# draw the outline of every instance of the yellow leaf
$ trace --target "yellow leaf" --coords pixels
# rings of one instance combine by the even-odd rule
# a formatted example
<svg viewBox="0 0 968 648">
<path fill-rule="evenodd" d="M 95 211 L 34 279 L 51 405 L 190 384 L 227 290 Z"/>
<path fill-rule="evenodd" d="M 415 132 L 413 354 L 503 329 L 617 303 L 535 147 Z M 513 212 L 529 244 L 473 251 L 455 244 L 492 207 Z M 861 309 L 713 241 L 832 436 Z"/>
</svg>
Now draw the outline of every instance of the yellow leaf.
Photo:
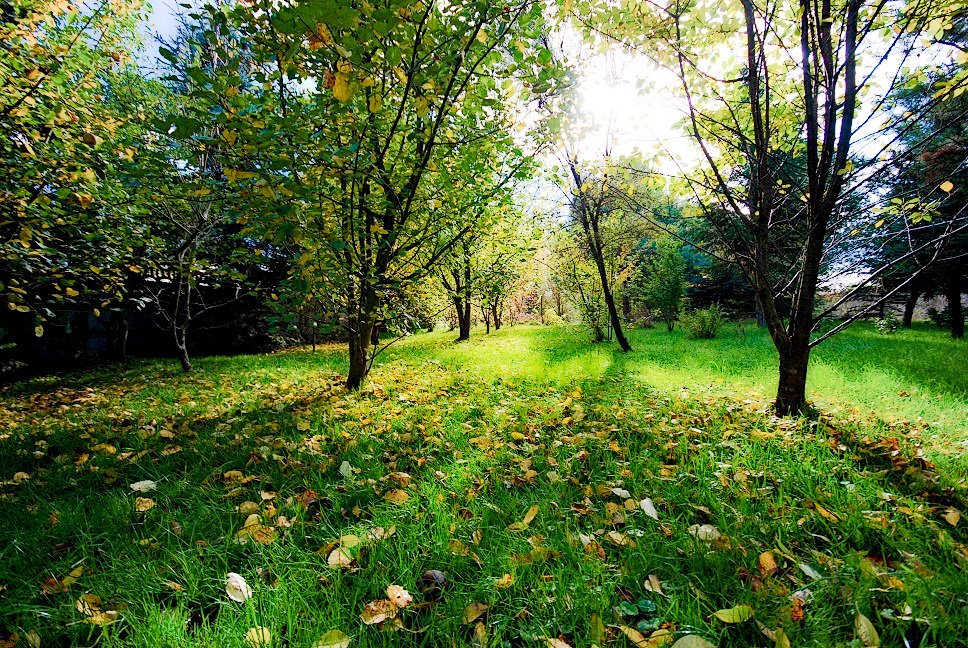
<svg viewBox="0 0 968 648">
<path fill-rule="evenodd" d="M 763 579 L 774 575 L 779 571 L 779 567 L 773 554 L 771 551 L 765 551 L 760 554 L 758 561 L 760 574 Z"/>
<path fill-rule="evenodd" d="M 476 602 L 468 605 L 465 609 L 462 615 L 462 623 L 469 624 L 481 617 L 489 607 L 487 603 Z"/>
<path fill-rule="evenodd" d="M 874 226 L 875 228 L 879 228 L 883 226 L 885 221 L 883 220 L 885 219 L 881 219 L 876 222 L 875 222 Z"/>
<path fill-rule="evenodd" d="M 370 112 L 375 113 L 379 112 L 381 110 L 383 103 L 382 96 L 378 93 L 372 93 L 369 99 L 368 106 Z"/>
<path fill-rule="evenodd" d="M 511 574 L 507 574 L 507 573 L 495 581 L 495 587 L 499 589 L 505 589 L 510 588 L 514 582 L 514 578 Z"/>
<path fill-rule="evenodd" d="M 138 512 L 146 512 L 155 506 L 155 501 L 149 498 L 137 497 L 135 503 L 135 510 Z"/>
<path fill-rule="evenodd" d="M 952 526 L 957 526 L 960 520 L 961 516 L 960 512 L 956 509 L 950 508 L 943 514 L 943 518 Z"/>
<path fill-rule="evenodd" d="M 43 326 L 38 324 L 34 329 L 34 333 L 36 337 L 41 338 L 44 334 L 44 330 Z"/>
<path fill-rule="evenodd" d="M 841 521 L 838 515 L 832 512 L 817 503 L 815 506 L 817 512 L 824 518 L 833 523 L 838 523 Z"/>
<path fill-rule="evenodd" d="M 349 75 L 341 72 L 335 75 L 335 79 L 333 87 L 333 95 L 339 102 L 346 102 L 351 96 L 349 79 Z"/>
<path fill-rule="evenodd" d="M 263 648 L 270 645 L 271 641 L 271 635 L 269 629 L 261 626 L 249 629 L 245 636 L 245 639 L 248 645 L 252 648 Z"/>
<path fill-rule="evenodd" d="M 858 613 L 855 618 L 855 631 L 857 638 L 861 641 L 863 648 L 877 648 L 880 644 L 879 636 L 872 622 L 867 617 L 862 614 Z"/>
<path fill-rule="evenodd" d="M 638 631 L 625 625 L 620 625 L 619 628 L 622 633 L 636 646 L 642 648 L 647 647 L 649 644 L 647 639 Z"/>
<path fill-rule="evenodd" d="M 712 615 L 725 623 L 733 624 L 745 622 L 754 616 L 753 609 L 747 605 L 738 605 L 731 608 L 718 610 Z"/>
<path fill-rule="evenodd" d="M 384 499 L 392 503 L 400 505 L 406 503 L 409 499 L 409 495 L 404 491 L 400 489 L 393 489 L 384 494 Z"/>
<path fill-rule="evenodd" d="M 75 290 L 74 288 L 68 287 L 65 291 L 68 297 L 76 297 L 80 295 L 79 291 Z"/>
<path fill-rule="evenodd" d="M 950 181 L 945 181 L 938 187 L 946 193 L 951 193 L 954 188 L 954 184 Z"/>
</svg>

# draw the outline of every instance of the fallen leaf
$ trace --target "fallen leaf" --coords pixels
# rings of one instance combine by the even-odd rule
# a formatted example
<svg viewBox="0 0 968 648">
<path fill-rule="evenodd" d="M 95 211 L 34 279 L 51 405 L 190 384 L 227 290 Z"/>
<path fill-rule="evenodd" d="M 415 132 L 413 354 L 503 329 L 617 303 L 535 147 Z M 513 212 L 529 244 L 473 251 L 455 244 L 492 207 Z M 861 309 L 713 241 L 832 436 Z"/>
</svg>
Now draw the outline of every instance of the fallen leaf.
<svg viewBox="0 0 968 648">
<path fill-rule="evenodd" d="M 92 624 L 100 626 L 105 626 L 113 623 L 118 620 L 119 613 L 114 610 L 105 610 L 97 613 L 89 617 L 87 621 Z"/>
<path fill-rule="evenodd" d="M 640 501 L 639 504 L 640 508 L 644 511 L 646 515 L 656 520 L 659 520 L 659 515 L 651 499 L 647 498 Z"/>
<path fill-rule="evenodd" d="M 31 630 L 26 632 L 25 636 L 27 640 L 27 643 L 30 648 L 41 648 L 41 640 L 39 635 L 35 630 Z"/>
<path fill-rule="evenodd" d="M 508 526 L 508 530 L 518 531 L 527 529 L 538 513 L 540 509 L 537 505 L 534 505 L 529 508 L 521 522 L 515 522 Z"/>
<path fill-rule="evenodd" d="M 797 565 L 801 571 L 807 576 L 813 580 L 819 580 L 823 577 L 819 572 L 810 566 L 804 563 L 801 563 Z"/>
<path fill-rule="evenodd" d="M 157 486 L 157 482 L 150 480 L 144 480 L 137 482 L 133 483 L 129 486 L 132 491 L 146 493 L 155 490 Z"/>
<path fill-rule="evenodd" d="M 482 622 L 478 621 L 474 626 L 472 645 L 475 648 L 486 648 L 488 644 L 488 636 L 486 627 Z"/>
<path fill-rule="evenodd" d="M 718 529 L 714 525 L 705 524 L 701 525 L 695 524 L 690 526 L 687 530 L 689 534 L 704 542 L 712 542 L 721 538 L 722 536 Z"/>
<path fill-rule="evenodd" d="M 365 625 L 374 625 L 379 624 L 389 619 L 394 618 L 400 609 L 391 600 L 377 600 L 366 604 L 360 617 Z"/>
<path fill-rule="evenodd" d="M 476 602 L 468 605 L 465 609 L 462 615 L 462 623 L 467 624 L 472 623 L 485 613 L 485 612 L 489 607 L 489 605 L 485 603 Z"/>
<path fill-rule="evenodd" d="M 643 648 L 648 646 L 648 640 L 638 631 L 625 625 L 620 625 L 619 628 L 622 633 L 637 647 Z"/>
<path fill-rule="evenodd" d="M 351 642 L 351 638 L 337 628 L 326 632 L 315 642 L 313 643 L 312 648 L 347 648 Z"/>
<path fill-rule="evenodd" d="M 330 552 L 327 558 L 327 564 L 332 567 L 348 567 L 352 565 L 353 559 L 351 555 L 341 547 L 337 547 Z"/>
<path fill-rule="evenodd" d="M 611 492 L 618 497 L 624 500 L 625 499 L 631 498 L 631 493 L 627 490 L 623 488 L 612 488 Z"/>
<path fill-rule="evenodd" d="M 271 641 L 271 635 L 269 629 L 261 626 L 257 627 L 254 627 L 248 630 L 245 636 L 245 640 L 251 648 L 263 648 L 270 645 Z"/>
<path fill-rule="evenodd" d="M 863 648 L 877 648 L 880 644 L 879 636 L 872 622 L 865 615 L 858 613 L 855 618 L 854 624 L 856 636 L 861 641 Z"/>
<path fill-rule="evenodd" d="M 665 594 L 662 589 L 660 579 L 655 575 L 650 574 L 646 580 L 643 585 L 646 590 L 660 595 L 665 597 Z"/>
<path fill-rule="evenodd" d="M 779 567 L 775 558 L 771 551 L 765 551 L 760 554 L 758 561 L 760 574 L 763 579 L 774 575 L 779 571 Z"/>
<path fill-rule="evenodd" d="M 142 513 L 146 512 L 155 506 L 155 501 L 149 498 L 139 497 L 135 501 L 135 510 Z"/>
<path fill-rule="evenodd" d="M 691 634 L 682 637 L 672 644 L 672 648 L 716 648 L 716 645 L 697 635 Z"/>
<path fill-rule="evenodd" d="M 101 611 L 101 601 L 100 597 L 94 594 L 85 594 L 78 598 L 75 604 L 75 607 L 78 611 L 86 616 L 92 616 Z"/>
<path fill-rule="evenodd" d="M 791 648 L 791 643 L 785 632 L 781 627 L 775 631 L 774 648 Z"/>
<path fill-rule="evenodd" d="M 507 573 L 495 581 L 495 586 L 499 589 L 505 589 L 509 588 L 513 585 L 514 581 L 514 577 L 510 574 Z"/>
<path fill-rule="evenodd" d="M 741 623 L 751 619 L 754 615 L 753 609 L 747 605 L 738 605 L 731 608 L 718 610 L 712 614 L 717 618 L 725 623 L 733 624 Z"/>
<path fill-rule="evenodd" d="M 241 603 L 251 597 L 253 593 L 244 578 L 238 574 L 233 572 L 227 574 L 225 589 L 227 596 L 232 600 Z"/>
<path fill-rule="evenodd" d="M 352 476 L 353 472 L 353 467 L 349 462 L 344 460 L 341 464 L 339 468 L 339 472 L 343 477 L 348 479 Z"/>
<path fill-rule="evenodd" d="M 613 544 L 617 546 L 622 547 L 629 545 L 630 541 L 628 537 L 621 533 L 613 530 L 614 531 L 610 531 L 606 534 L 606 538 Z"/>
<path fill-rule="evenodd" d="M 570 644 L 564 640 L 559 638 L 553 638 L 545 637 L 541 639 L 548 648 L 572 648 Z"/>
<path fill-rule="evenodd" d="M 412 601 L 412 596 L 407 590 L 400 586 L 396 585 L 389 585 L 386 590 L 387 597 L 399 608 L 406 608 Z"/>
<path fill-rule="evenodd" d="M 384 494 L 384 499 L 392 503 L 399 505 L 406 503 L 409 499 L 409 495 L 404 491 L 400 489 L 393 489 Z"/>
<path fill-rule="evenodd" d="M 84 566 L 78 566 L 69 573 L 60 583 L 64 589 L 68 588 L 76 582 L 82 575 L 84 571 Z"/>
<path fill-rule="evenodd" d="M 819 504 L 815 504 L 815 510 L 825 519 L 833 523 L 840 523 L 840 519 L 838 515 L 827 509 Z"/>
<path fill-rule="evenodd" d="M 944 513 L 942 517 L 952 526 L 957 526 L 960 520 L 961 515 L 959 511 L 955 509 L 951 508 Z"/>
</svg>

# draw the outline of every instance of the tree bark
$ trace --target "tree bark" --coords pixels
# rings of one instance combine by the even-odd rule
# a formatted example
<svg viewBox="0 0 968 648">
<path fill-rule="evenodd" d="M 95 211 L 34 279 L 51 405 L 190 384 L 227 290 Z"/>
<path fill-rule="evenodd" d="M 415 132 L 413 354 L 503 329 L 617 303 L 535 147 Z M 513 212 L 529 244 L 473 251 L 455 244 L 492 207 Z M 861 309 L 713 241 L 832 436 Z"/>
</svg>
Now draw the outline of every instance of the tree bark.
<svg viewBox="0 0 968 648">
<path fill-rule="evenodd" d="M 951 336 L 955 339 L 960 339 L 964 338 L 965 325 L 963 308 L 961 300 L 962 288 L 962 272 L 959 266 L 955 265 L 947 271 L 945 279 L 945 291 L 950 317 L 950 326 Z"/>
<path fill-rule="evenodd" d="M 912 326 L 914 312 L 921 293 L 918 287 L 915 286 L 911 288 L 907 301 L 906 301 L 901 324 L 903 328 L 911 328 Z"/>
<path fill-rule="evenodd" d="M 457 342 L 468 340 L 470 336 L 471 320 L 471 305 L 469 300 L 465 300 L 459 297 L 454 297 L 453 302 L 455 306 L 457 316 L 459 335 Z"/>
<path fill-rule="evenodd" d="M 349 366 L 346 383 L 347 389 L 356 390 L 360 388 L 370 369 L 370 350 L 373 334 L 373 330 L 376 325 L 376 316 L 380 303 L 378 294 L 371 288 L 363 286 L 361 291 L 362 295 L 357 312 L 349 318 L 348 325 Z M 354 304 L 352 290 L 348 300 L 348 304 Z"/>
<path fill-rule="evenodd" d="M 776 415 L 781 416 L 789 416 L 803 413 L 806 408 L 806 383 L 810 352 L 809 339 L 792 340 L 788 347 L 780 351 L 779 374 L 779 381 L 775 405 Z"/>
<path fill-rule="evenodd" d="M 630 352 L 632 348 L 624 333 L 616 306 L 614 296 L 610 288 L 607 276 L 607 271 L 601 253 L 595 253 L 595 259 L 602 285 L 604 298 L 612 327 L 615 333 L 616 339 L 623 352 Z"/>
<path fill-rule="evenodd" d="M 187 325 L 175 325 L 173 328 L 175 343 L 179 359 L 183 372 L 188 373 L 192 371 L 192 366 L 187 346 Z"/>
</svg>

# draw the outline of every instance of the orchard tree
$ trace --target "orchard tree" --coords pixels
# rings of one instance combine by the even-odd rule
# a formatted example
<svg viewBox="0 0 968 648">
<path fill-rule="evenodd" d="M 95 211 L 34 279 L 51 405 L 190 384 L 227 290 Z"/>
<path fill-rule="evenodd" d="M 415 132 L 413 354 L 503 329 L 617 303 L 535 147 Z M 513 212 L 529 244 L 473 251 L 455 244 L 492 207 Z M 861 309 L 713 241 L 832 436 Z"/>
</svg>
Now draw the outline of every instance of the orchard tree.
<svg viewBox="0 0 968 648">
<path fill-rule="evenodd" d="M 542 3 L 532 0 L 499 5 L 482 2 L 452 3 L 385 1 L 352 5 L 332 0 L 280 4 L 260 1 L 210 9 L 214 37 L 237 32 L 248 46 L 243 55 L 214 44 L 228 71 L 205 80 L 209 112 L 218 114 L 224 132 L 233 134 L 237 162 L 226 162 L 225 174 L 242 194 L 266 197 L 252 232 L 297 250 L 295 274 L 303 277 L 303 286 L 323 287 L 342 298 L 341 320 L 349 346 L 348 388 L 359 388 L 374 359 L 373 332 L 392 317 L 391 294 L 424 277 L 472 229 L 474 194 L 442 210 L 441 189 L 477 178 L 484 180 L 473 193 L 488 196 L 521 172 L 529 159 L 524 150 L 533 144 L 525 134 L 512 135 L 516 116 L 511 107 L 529 105 L 554 88 L 556 72 L 539 38 L 543 31 Z"/>
<path fill-rule="evenodd" d="M 21 313 L 33 319 L 35 333 L 42 336 L 45 322 L 54 318 L 57 309 L 82 308 L 99 316 L 101 308 L 114 302 L 122 292 L 144 226 L 120 173 L 136 156 L 137 134 L 144 114 L 137 105 L 123 112 L 116 92 L 132 76 L 128 50 L 133 47 L 141 9 L 140 3 L 94 2 L 71 3 L 51 0 L 35 0 L 4 5 L 0 33 L 0 129 L 5 133 L 0 144 L 0 290 L 8 313 Z"/>
<path fill-rule="evenodd" d="M 898 157 L 897 132 L 918 122 L 919 114 L 900 114 L 889 110 L 881 81 L 897 79 L 903 66 L 917 64 L 926 40 L 942 40 L 959 5 L 948 2 L 883 3 L 858 0 L 743 1 L 727 6 L 702 0 L 677 0 L 668 4 L 610 3 L 569 3 L 582 23 L 649 54 L 674 74 L 688 113 L 686 128 L 697 146 L 703 165 L 683 171 L 687 190 L 751 284 L 779 356 L 779 380 L 774 410 L 781 415 L 799 413 L 806 407 L 806 383 L 811 349 L 851 323 L 848 319 L 821 333 L 817 329 L 833 308 L 815 312 L 823 265 L 839 232 L 875 230 L 884 217 L 862 201 L 850 199 L 865 194 L 869 181 Z M 909 217 L 931 218 L 932 206 L 944 193 L 940 182 Z M 965 222 L 956 219 L 924 246 L 939 249 Z M 937 101 L 964 90 L 962 85 L 945 82 Z M 872 141 L 872 131 L 884 136 L 860 157 L 860 141 Z M 777 249 L 789 244 L 794 232 L 797 254 L 783 254 Z M 787 291 L 792 297 L 784 314 L 779 297 Z M 883 269 L 870 274 L 864 284 L 877 279 Z"/>
<path fill-rule="evenodd" d="M 670 237 L 664 237 L 650 246 L 651 250 L 643 255 L 640 271 L 642 276 L 643 292 L 646 302 L 650 307 L 666 325 L 668 331 L 672 332 L 679 315 L 685 291 L 685 262 L 682 255 L 682 244 Z"/>
</svg>

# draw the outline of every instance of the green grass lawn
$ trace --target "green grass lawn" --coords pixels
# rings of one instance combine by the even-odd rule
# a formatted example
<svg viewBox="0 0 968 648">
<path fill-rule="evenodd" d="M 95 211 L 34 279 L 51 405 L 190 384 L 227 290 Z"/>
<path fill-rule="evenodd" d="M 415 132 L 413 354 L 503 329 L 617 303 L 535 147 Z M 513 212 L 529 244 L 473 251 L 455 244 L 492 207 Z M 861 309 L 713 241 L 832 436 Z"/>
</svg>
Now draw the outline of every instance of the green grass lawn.
<svg viewBox="0 0 968 648">
<path fill-rule="evenodd" d="M 631 355 L 590 343 L 577 328 L 514 327 L 458 345 L 445 333 L 414 336 L 382 355 L 364 390 L 347 394 L 339 384 L 345 363 L 342 348 L 198 360 L 196 373 L 183 377 L 173 361 L 135 361 L 118 368 L 33 379 L 0 390 L 0 633 L 0 645 L 205 646 L 313 646 L 330 630 L 345 633 L 352 645 L 633 646 L 637 631 L 654 647 L 691 634 L 721 646 L 809 646 L 859 645 L 868 620 L 884 645 L 963 646 L 968 626 L 967 510 L 968 346 L 927 327 L 885 336 L 857 326 L 817 349 L 811 371 L 810 397 L 823 413 L 816 421 L 775 420 L 765 410 L 775 386 L 775 356 L 763 331 L 726 329 L 717 340 L 701 341 L 660 330 L 634 331 Z M 414 596 L 410 604 L 379 624 L 365 624 L 367 604 L 386 599 L 389 585 L 400 585 Z M 241 574 L 253 593 L 238 603 L 225 592 L 228 573 Z M 427 570 L 442 571 L 447 584 L 427 589 Z M 148 480 L 145 493 L 129 487 Z"/>
</svg>

